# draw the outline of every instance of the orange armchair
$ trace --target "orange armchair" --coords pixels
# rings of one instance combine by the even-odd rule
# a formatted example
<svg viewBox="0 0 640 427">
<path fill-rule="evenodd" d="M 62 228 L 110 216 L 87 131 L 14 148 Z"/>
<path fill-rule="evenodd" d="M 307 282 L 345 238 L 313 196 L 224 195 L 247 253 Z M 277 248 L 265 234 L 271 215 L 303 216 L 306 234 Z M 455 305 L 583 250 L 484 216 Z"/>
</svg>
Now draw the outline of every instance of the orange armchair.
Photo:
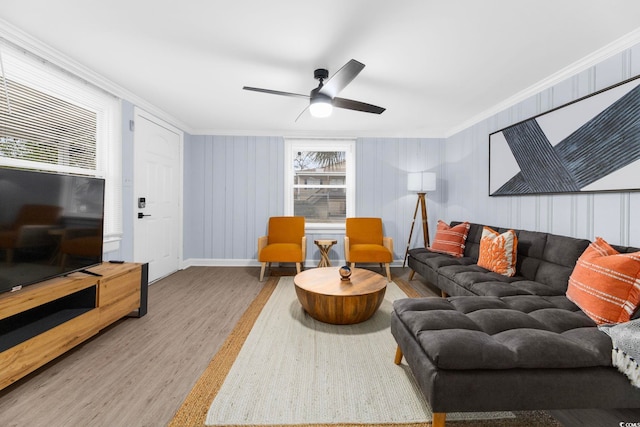
<svg viewBox="0 0 640 427">
<path fill-rule="evenodd" d="M 356 263 L 380 263 L 380 266 L 385 265 L 388 280 L 391 281 L 390 264 L 393 259 L 393 242 L 392 238 L 383 236 L 382 223 L 381 218 L 346 218 L 346 232 L 344 245 L 345 255 L 345 261 L 353 268 Z"/>
<path fill-rule="evenodd" d="M 291 216 L 287 217 L 270 217 L 268 227 L 268 235 L 258 238 L 258 261 L 262 263 L 260 275 L 260 281 L 264 279 L 264 274 L 267 263 L 271 266 L 271 262 L 292 262 L 296 264 L 297 273 L 301 273 L 301 268 L 306 256 L 305 218 L 301 216 Z"/>
</svg>

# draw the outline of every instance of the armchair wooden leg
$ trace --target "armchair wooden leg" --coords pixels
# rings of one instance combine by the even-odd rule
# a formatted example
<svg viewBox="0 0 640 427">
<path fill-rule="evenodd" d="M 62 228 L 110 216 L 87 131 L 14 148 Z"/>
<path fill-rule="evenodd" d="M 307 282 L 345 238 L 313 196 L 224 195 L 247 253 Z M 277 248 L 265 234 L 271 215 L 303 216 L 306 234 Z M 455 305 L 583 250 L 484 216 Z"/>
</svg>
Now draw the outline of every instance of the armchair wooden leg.
<svg viewBox="0 0 640 427">
<path fill-rule="evenodd" d="M 408 279 L 409 281 L 413 280 L 413 278 L 415 274 L 415 270 L 412 269 L 410 272 Z"/>
<path fill-rule="evenodd" d="M 401 364 L 403 356 L 403 353 L 399 345 L 398 344 L 394 361 L 394 363 L 397 365 Z"/>
<path fill-rule="evenodd" d="M 387 277 L 389 282 L 391 282 L 392 281 L 390 269 L 390 263 L 387 263 L 385 264 Z"/>
<path fill-rule="evenodd" d="M 355 268 L 355 264 L 356 265 L 353 261 L 351 264 L 350 262 L 350 267 L 351 269 Z"/>
<path fill-rule="evenodd" d="M 433 427 L 445 427 L 446 415 L 446 413 L 433 413 L 432 426 Z"/>
<path fill-rule="evenodd" d="M 298 275 L 301 271 L 301 263 L 296 263 L 296 268 Z"/>
<path fill-rule="evenodd" d="M 262 262 L 260 274 L 260 281 L 262 282 L 263 280 L 266 266 L 266 262 Z"/>
</svg>

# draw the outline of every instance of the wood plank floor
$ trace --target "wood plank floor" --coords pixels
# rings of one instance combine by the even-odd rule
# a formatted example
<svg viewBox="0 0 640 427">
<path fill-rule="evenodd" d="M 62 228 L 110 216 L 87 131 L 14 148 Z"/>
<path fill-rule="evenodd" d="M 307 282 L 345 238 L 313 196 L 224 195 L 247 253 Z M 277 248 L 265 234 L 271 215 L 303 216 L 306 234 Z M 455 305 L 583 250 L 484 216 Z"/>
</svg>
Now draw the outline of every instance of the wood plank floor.
<svg viewBox="0 0 640 427">
<path fill-rule="evenodd" d="M 0 426 L 102 426 L 109 427 L 162 426 L 167 424 L 246 308 L 258 293 L 262 285 L 258 280 L 258 269 L 230 268 L 189 268 L 151 285 L 149 291 L 149 311 L 145 317 L 124 319 L 87 342 L 0 393 Z"/>
<path fill-rule="evenodd" d="M 261 289 L 258 268 L 226 267 L 192 267 L 153 284 L 149 291 L 149 311 L 146 317 L 123 319 L 82 345 L 0 392 L 0 427 L 68 427 L 72 426 L 113 427 L 163 426 L 168 423 L 246 308 Z M 640 422 L 640 410 L 590 411 L 552 411 L 552 415 L 566 426 L 618 426 L 620 422 Z M 415 278 L 411 283 L 422 296 L 436 296 L 438 291 Z M 393 275 L 408 279 L 408 269 L 392 269 Z"/>
</svg>

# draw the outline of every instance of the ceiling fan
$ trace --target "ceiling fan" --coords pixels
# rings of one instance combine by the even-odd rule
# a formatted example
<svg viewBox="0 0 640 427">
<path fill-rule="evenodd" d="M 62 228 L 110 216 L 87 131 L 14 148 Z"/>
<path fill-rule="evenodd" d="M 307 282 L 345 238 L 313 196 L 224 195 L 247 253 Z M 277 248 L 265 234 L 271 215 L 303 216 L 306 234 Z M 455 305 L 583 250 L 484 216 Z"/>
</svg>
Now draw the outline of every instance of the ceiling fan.
<svg viewBox="0 0 640 427">
<path fill-rule="evenodd" d="M 319 85 L 311 91 L 309 95 L 293 93 L 253 87 L 244 86 L 243 89 L 253 91 L 277 95 L 292 97 L 304 98 L 310 100 L 309 104 L 300 114 L 296 120 L 308 109 L 313 117 L 326 117 L 330 115 L 333 107 L 377 114 L 384 112 L 385 108 L 362 102 L 338 97 L 336 95 L 341 91 L 361 72 L 365 65 L 353 59 L 351 59 L 328 80 L 328 69 L 316 69 L 314 72 L 314 78 L 319 80 Z"/>
</svg>

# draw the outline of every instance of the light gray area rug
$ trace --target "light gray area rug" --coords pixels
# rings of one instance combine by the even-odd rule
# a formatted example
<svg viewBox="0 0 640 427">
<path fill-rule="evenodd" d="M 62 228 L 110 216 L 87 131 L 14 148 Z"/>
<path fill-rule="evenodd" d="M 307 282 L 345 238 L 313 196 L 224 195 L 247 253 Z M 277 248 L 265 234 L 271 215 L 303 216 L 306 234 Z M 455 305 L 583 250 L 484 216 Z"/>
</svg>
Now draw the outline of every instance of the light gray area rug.
<svg viewBox="0 0 640 427">
<path fill-rule="evenodd" d="M 316 321 L 306 314 L 297 300 L 292 277 L 282 277 L 269 300 L 263 309 L 210 408 L 206 420 L 206 425 L 269 425 L 314 424 L 391 424 L 427 422 L 431 420 L 431 411 L 414 381 L 406 365 L 398 366 L 393 363 L 396 345 L 389 328 L 393 300 L 407 296 L 393 283 L 389 284 L 384 301 L 378 312 L 368 321 L 354 325 L 331 325 Z M 447 420 L 513 418 L 510 412 L 487 413 L 453 413 L 447 415 Z"/>
</svg>

